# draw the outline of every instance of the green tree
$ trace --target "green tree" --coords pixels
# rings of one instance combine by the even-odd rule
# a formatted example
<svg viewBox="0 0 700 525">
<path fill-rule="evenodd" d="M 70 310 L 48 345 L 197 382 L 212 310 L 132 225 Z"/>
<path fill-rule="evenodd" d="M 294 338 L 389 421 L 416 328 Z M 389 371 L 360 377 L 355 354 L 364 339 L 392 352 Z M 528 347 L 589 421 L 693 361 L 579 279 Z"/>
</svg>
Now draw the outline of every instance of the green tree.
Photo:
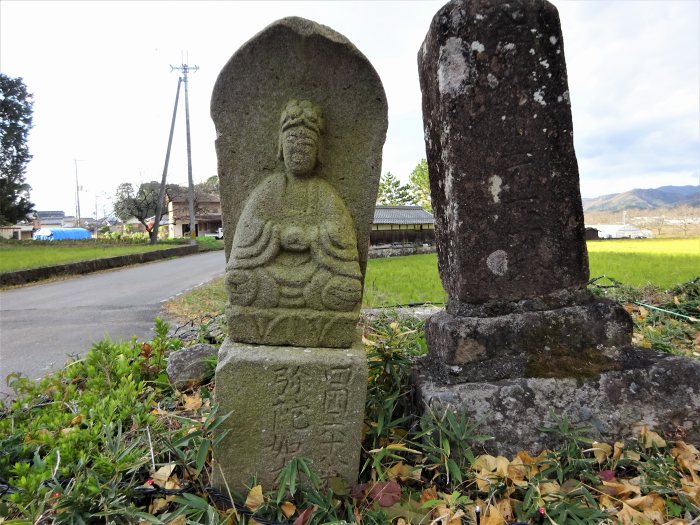
<svg viewBox="0 0 700 525">
<path fill-rule="evenodd" d="M 427 211 L 432 213 L 432 206 L 429 179 L 428 165 L 426 159 L 421 159 L 409 176 L 409 182 L 414 201 Z"/>
<path fill-rule="evenodd" d="M 218 195 L 219 193 L 219 179 L 218 175 L 214 175 L 202 182 L 195 184 L 195 193 L 204 193 Z"/>
<path fill-rule="evenodd" d="M 25 173 L 27 165 L 31 158 L 27 144 L 29 130 L 32 126 L 33 102 L 32 94 L 28 93 L 26 86 L 21 78 L 12 78 L 0 72 L 0 224 L 13 224 L 19 221 L 27 219 L 28 214 L 33 210 L 34 205 L 29 200 L 31 187 L 25 182 Z"/>
<path fill-rule="evenodd" d="M 379 187 L 376 203 L 380 205 L 405 205 L 413 203 L 413 199 L 409 185 L 401 185 L 400 181 L 389 171 L 381 177 Z"/>
<path fill-rule="evenodd" d="M 115 196 L 114 205 L 114 213 L 121 221 L 126 221 L 133 217 L 137 219 L 146 229 L 150 233 L 153 227 L 153 223 L 148 221 L 149 218 L 154 217 L 156 210 L 159 195 L 160 183 L 155 181 L 140 184 L 136 191 L 131 183 L 123 183 L 118 186 Z M 167 214 L 167 207 L 163 206 L 163 215 Z"/>
</svg>

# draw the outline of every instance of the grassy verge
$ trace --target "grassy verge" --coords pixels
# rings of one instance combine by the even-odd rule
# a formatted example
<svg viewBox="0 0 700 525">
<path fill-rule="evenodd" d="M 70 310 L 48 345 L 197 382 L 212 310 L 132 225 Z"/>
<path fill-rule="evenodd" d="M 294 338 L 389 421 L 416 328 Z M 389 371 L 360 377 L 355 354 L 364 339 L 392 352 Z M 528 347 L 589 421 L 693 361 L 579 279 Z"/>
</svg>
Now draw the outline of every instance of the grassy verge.
<svg viewBox="0 0 700 525">
<path fill-rule="evenodd" d="M 0 243 L 0 272 L 6 272 L 97 259 L 115 256 L 147 252 L 175 247 L 175 244 L 159 244 L 155 245 L 141 244 L 123 244 L 103 243 L 92 240 L 65 242 L 52 242 L 32 241 L 32 243 Z"/>
<path fill-rule="evenodd" d="M 479 455 L 479 444 L 488 437 L 479 435 L 471 422 L 457 415 L 428 413 L 418 418 L 411 407 L 409 377 L 414 357 L 426 352 L 421 322 L 383 317 L 363 328 L 369 368 L 365 429 L 359 484 L 351 487 L 337 480 L 324 488 L 313 473 L 313 465 L 302 457 L 291 461 L 281 473 L 279 490 L 253 485 L 248 493 L 225 495 L 211 490 L 211 452 L 221 420 L 212 397 L 215 385 L 211 382 L 188 392 L 173 391 L 164 372 L 166 354 L 180 347 L 179 340 L 166 338 L 167 326 L 157 321 L 154 341 L 119 343 L 105 341 L 95 344 L 85 357 L 37 383 L 19 378 L 10 378 L 19 397 L 9 406 L 0 405 L 0 523 L 165 523 L 170 525 L 249 523 L 251 513 L 258 523 L 295 523 L 299 525 L 351 522 L 374 524 L 476 523 L 477 505 L 483 525 L 501 525 L 517 520 L 522 522 L 595 525 L 600 523 L 688 525 L 700 516 L 700 451 L 681 441 L 670 442 L 646 427 L 637 438 L 613 443 L 594 443 L 582 428 L 573 428 L 563 419 L 547 430 L 561 437 L 563 446 L 532 456 L 522 451 L 512 458 Z"/>
</svg>

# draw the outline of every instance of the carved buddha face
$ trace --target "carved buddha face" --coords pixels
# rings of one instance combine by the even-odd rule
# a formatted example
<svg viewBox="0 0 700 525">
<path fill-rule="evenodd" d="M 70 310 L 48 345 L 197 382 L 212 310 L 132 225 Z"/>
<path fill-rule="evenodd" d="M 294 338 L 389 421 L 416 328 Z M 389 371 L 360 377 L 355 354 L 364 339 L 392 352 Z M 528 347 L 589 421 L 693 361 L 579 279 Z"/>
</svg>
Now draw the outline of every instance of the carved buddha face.
<svg viewBox="0 0 700 525">
<path fill-rule="evenodd" d="M 282 150 L 284 162 L 287 169 L 291 174 L 298 176 L 303 176 L 311 173 L 316 164 L 318 152 L 318 136 L 316 132 L 302 125 L 289 128 L 283 131 L 282 140 Z"/>
</svg>

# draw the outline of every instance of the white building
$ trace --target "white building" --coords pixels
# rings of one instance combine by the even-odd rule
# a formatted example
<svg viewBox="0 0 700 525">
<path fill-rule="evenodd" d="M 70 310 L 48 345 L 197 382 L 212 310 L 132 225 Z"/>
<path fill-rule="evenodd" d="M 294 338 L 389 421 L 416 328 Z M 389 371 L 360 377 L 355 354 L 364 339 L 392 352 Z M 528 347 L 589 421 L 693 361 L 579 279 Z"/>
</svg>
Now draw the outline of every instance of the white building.
<svg viewBox="0 0 700 525">
<path fill-rule="evenodd" d="M 632 238 L 636 239 L 649 238 L 653 237 L 653 233 L 650 230 L 642 229 L 630 224 L 594 224 L 592 225 L 586 225 L 586 228 L 593 228 L 597 230 L 599 239 L 615 239 Z"/>
</svg>

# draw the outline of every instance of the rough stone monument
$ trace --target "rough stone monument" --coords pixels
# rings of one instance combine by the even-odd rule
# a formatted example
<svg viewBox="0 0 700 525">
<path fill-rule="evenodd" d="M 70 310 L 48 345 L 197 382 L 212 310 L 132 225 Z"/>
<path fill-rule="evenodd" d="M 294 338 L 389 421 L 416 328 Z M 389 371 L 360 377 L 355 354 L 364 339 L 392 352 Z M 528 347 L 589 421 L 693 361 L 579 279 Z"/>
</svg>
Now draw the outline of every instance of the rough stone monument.
<svg viewBox="0 0 700 525">
<path fill-rule="evenodd" d="M 590 424 L 601 437 L 618 437 L 645 423 L 670 431 L 677 428 L 700 439 L 700 364 L 630 348 L 632 322 L 619 304 L 593 297 L 586 289 L 589 273 L 562 36 L 557 9 L 545 0 L 452 0 L 437 12 L 418 55 L 426 145 L 441 279 L 449 298 L 446 309 L 425 323 L 429 354 L 416 374 L 420 401 L 463 409 L 483 423 L 483 432 L 497 437 L 491 446 L 502 453 L 544 446 L 547 437 L 536 428 L 549 421 L 551 408 L 578 423 Z M 688 389 L 671 392 L 680 379 Z"/>
<path fill-rule="evenodd" d="M 270 489 L 284 465 L 294 457 L 312 458 L 314 468 L 324 479 L 340 476 L 354 483 L 358 472 L 367 375 L 366 360 L 357 329 L 367 257 L 369 232 L 380 175 L 381 153 L 387 129 L 387 105 L 381 81 L 369 62 L 345 37 L 326 27 L 301 18 L 286 18 L 273 23 L 242 46 L 222 69 L 214 88 L 210 110 L 218 132 L 216 140 L 227 260 L 226 275 L 228 337 L 220 349 L 216 378 L 216 397 L 221 413 L 233 412 L 222 429 L 230 431 L 215 449 L 215 484 L 238 489 L 254 477 Z"/>
</svg>

